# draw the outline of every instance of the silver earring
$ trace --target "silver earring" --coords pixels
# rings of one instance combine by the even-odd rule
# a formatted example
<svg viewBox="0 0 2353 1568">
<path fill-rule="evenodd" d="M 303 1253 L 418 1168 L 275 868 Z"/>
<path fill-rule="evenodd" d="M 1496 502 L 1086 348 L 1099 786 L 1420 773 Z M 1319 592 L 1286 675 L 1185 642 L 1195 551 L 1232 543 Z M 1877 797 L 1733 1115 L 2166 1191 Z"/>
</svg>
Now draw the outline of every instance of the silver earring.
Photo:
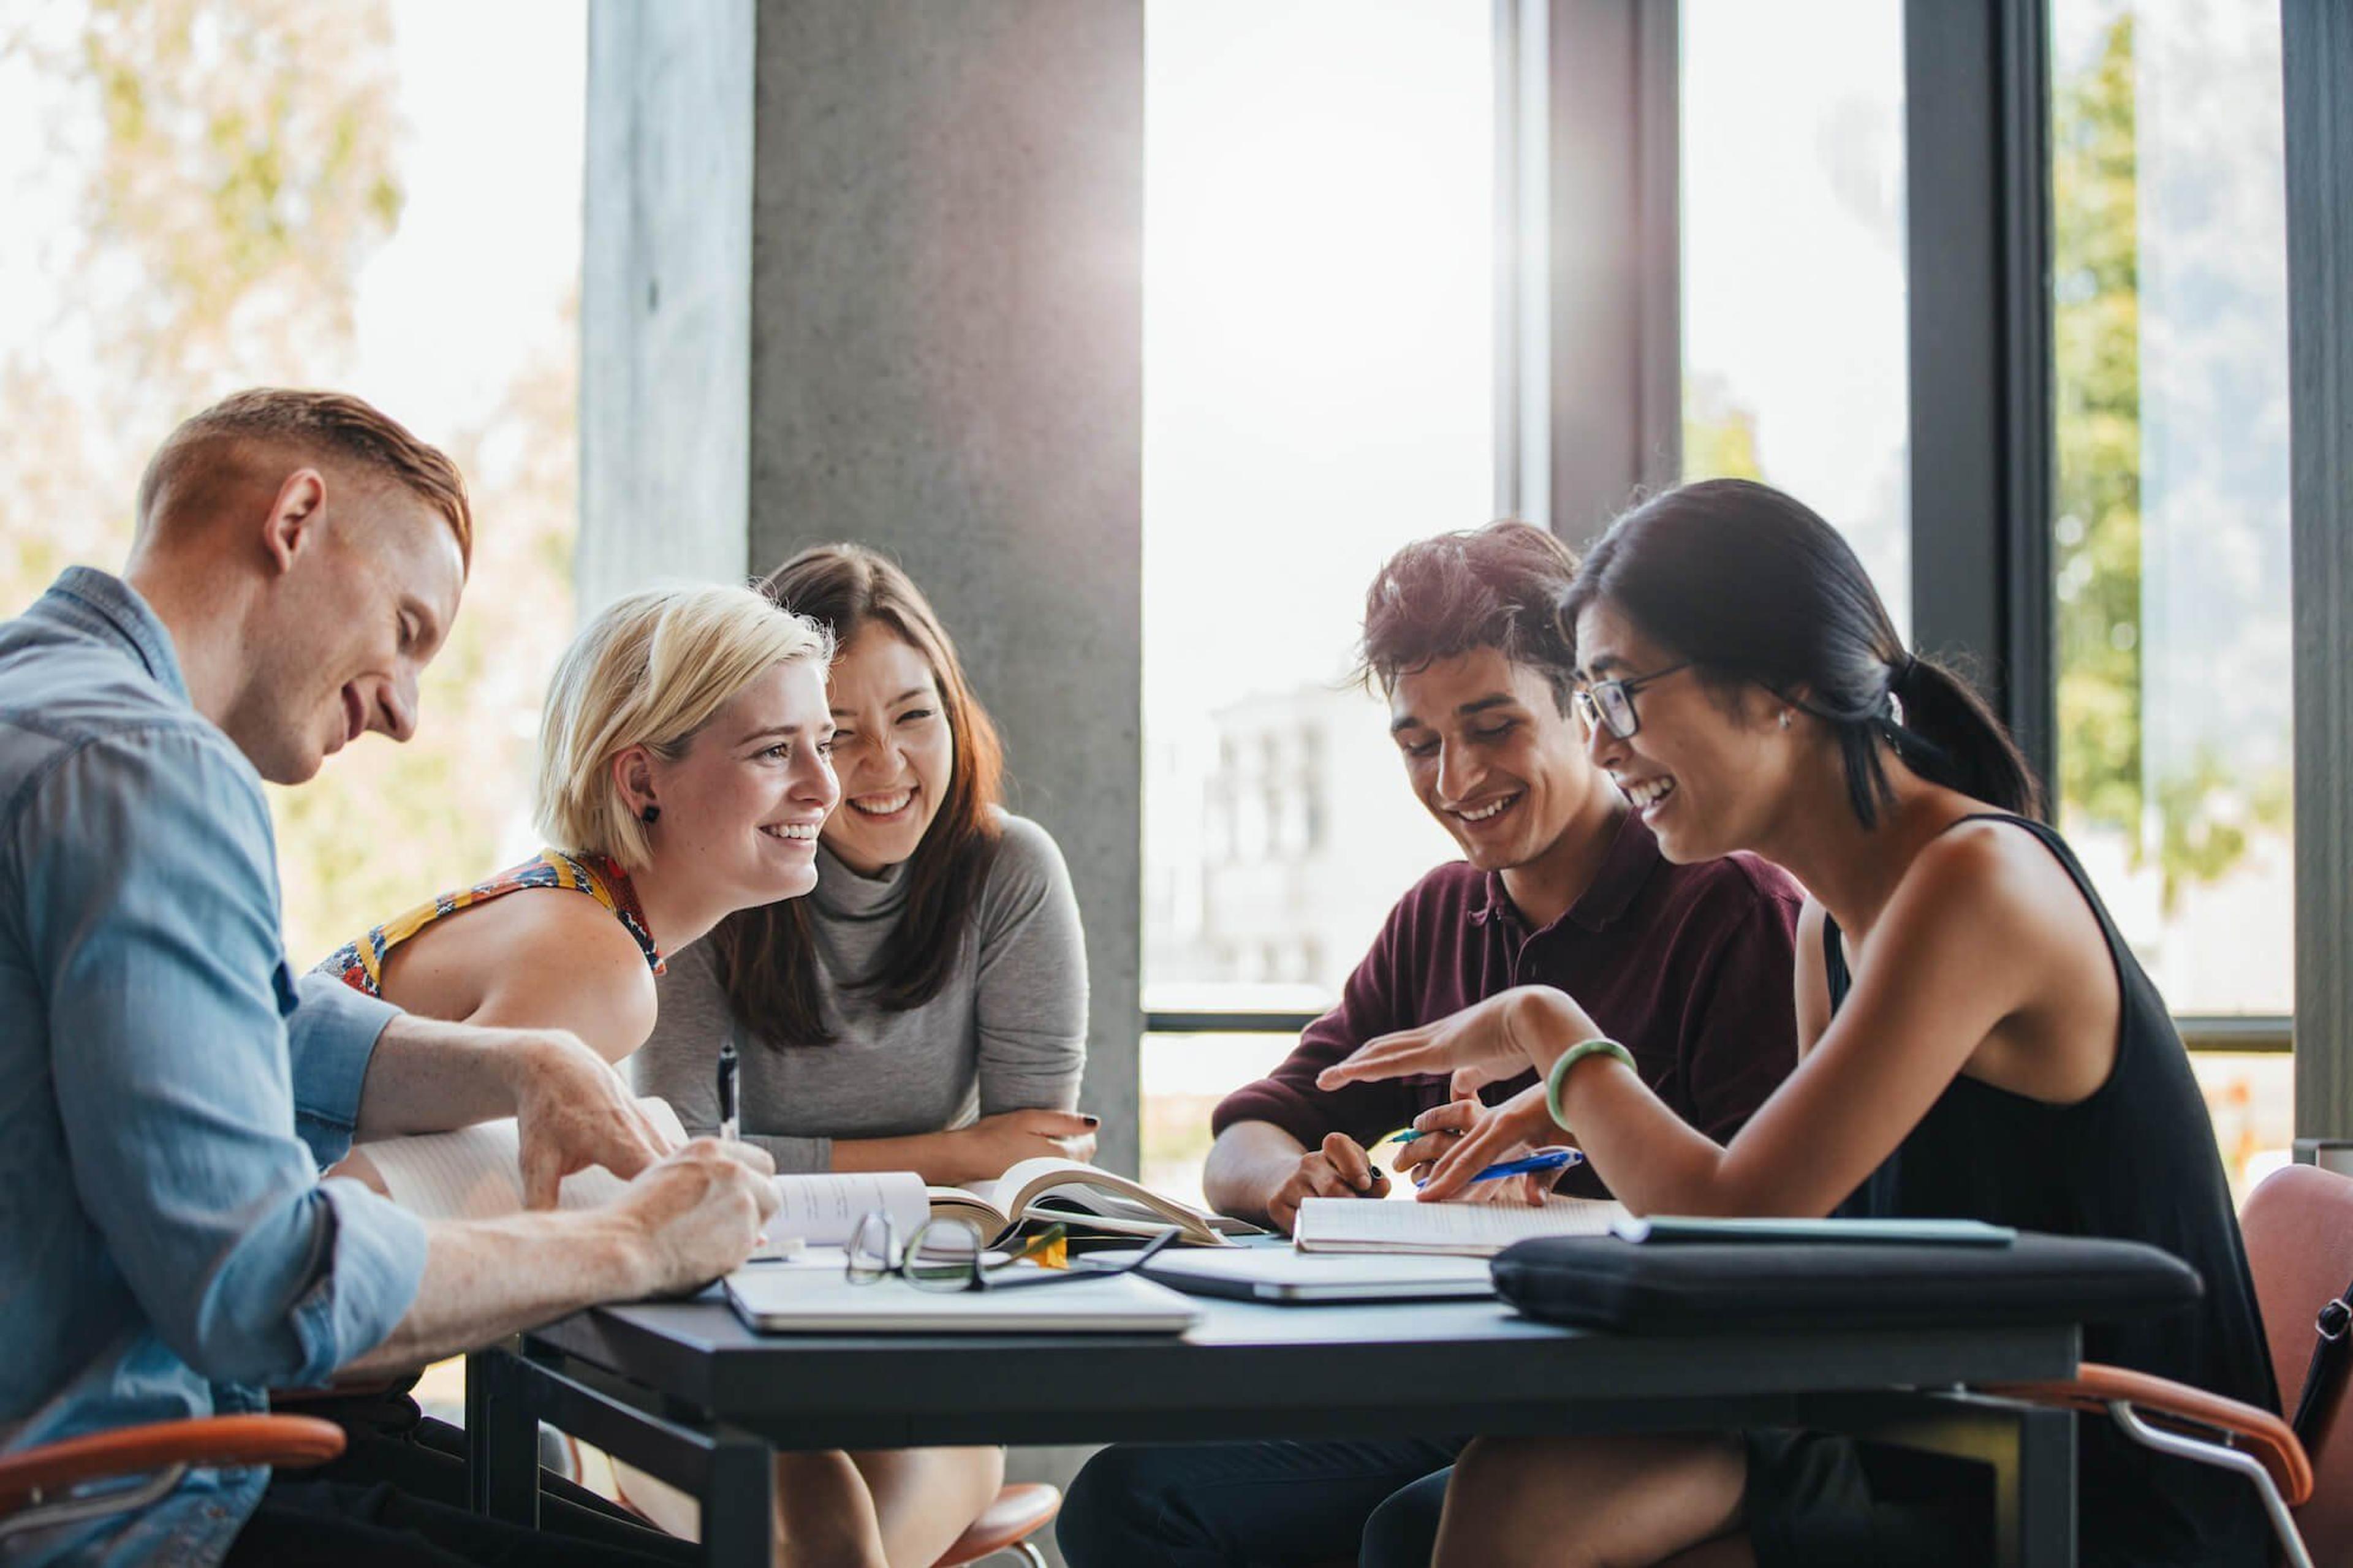
<svg viewBox="0 0 2353 1568">
<path fill-rule="evenodd" d="M 1790 710 L 1785 710 L 1779 715 L 1778 723 L 1780 730 L 1787 731 L 1790 727 L 1792 720 Z"/>
</svg>

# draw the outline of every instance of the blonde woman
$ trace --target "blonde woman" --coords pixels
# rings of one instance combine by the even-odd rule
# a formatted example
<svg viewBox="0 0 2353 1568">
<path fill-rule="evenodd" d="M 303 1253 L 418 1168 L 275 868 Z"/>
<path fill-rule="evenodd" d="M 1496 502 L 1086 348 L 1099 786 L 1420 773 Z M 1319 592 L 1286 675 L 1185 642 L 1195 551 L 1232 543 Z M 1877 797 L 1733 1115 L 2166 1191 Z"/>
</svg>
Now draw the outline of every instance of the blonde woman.
<svg viewBox="0 0 2353 1568">
<path fill-rule="evenodd" d="M 631 595 L 599 613 L 564 655 L 542 716 L 536 797 L 538 826 L 551 847 L 516 868 L 417 907 L 347 944 L 321 966 L 354 987 L 428 1017 L 568 1029 L 613 1062 L 629 1056 L 652 1030 L 664 958 L 697 941 L 729 912 L 807 894 L 816 885 L 818 832 L 838 801 L 825 679 L 834 647 L 829 633 L 745 587 L 667 588 Z M 862 1456 L 826 1453 L 780 1457 L 777 1476 L 778 1560 L 871 1567 L 934 1558 L 997 1492 L 1002 1456 L 987 1448 Z M 678 1495 L 631 1482 L 631 1497 L 667 1527 L 687 1528 L 691 1517 Z M 445 1446 L 433 1423 L 419 1423 L 405 1436 L 423 1450 Z M 531 1173 L 545 1191 L 562 1173 Z"/>
<path fill-rule="evenodd" d="M 837 801 L 824 682 L 833 647 L 828 633 L 743 587 L 657 589 L 626 597 L 598 615 L 567 649 L 553 679 L 541 726 L 536 797 L 538 826 L 553 847 L 485 881 L 422 904 L 347 944 L 320 967 L 416 1014 L 489 1024 L 524 1018 L 573 1031 L 611 1061 L 628 1056 L 652 1028 L 664 956 L 694 942 L 728 913 L 811 890 L 818 829 Z M 543 889 L 578 897 L 512 897 Z"/>
</svg>

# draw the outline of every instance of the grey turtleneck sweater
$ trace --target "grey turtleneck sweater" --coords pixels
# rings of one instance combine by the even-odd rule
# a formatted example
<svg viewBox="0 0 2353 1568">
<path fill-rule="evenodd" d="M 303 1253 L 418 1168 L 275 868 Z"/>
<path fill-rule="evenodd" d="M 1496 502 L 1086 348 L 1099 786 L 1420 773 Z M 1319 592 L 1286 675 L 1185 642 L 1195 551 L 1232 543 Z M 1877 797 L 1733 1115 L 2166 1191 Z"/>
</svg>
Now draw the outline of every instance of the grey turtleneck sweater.
<svg viewBox="0 0 2353 1568">
<path fill-rule="evenodd" d="M 907 895 L 902 866 L 870 879 L 852 871 L 819 845 L 818 888 L 807 896 L 823 1008 L 839 1035 L 833 1045 L 776 1045 L 753 1033 L 739 1036 L 742 1131 L 788 1173 L 829 1170 L 833 1139 L 917 1135 L 955 1128 L 1005 1110 L 1073 1107 L 1086 1055 L 1087 974 L 1079 912 L 1062 856 L 1045 830 L 1029 819 L 1005 813 L 1001 845 L 961 937 L 957 962 L 939 993 L 921 1008 L 892 1013 L 847 984 L 871 973 L 897 930 Z M 721 1040 L 735 1027 L 705 941 L 670 959 L 658 985 L 658 1025 L 629 1064 L 638 1092 L 667 1099 L 691 1133 L 717 1126 L 715 1066 Z"/>
</svg>

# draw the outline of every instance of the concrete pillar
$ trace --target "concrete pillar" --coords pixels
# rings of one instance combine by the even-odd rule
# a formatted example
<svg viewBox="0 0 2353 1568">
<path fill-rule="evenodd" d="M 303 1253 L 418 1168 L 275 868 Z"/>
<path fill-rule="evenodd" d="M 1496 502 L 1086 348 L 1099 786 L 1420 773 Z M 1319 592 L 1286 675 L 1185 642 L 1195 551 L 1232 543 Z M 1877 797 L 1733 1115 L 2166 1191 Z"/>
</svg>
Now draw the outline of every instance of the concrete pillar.
<svg viewBox="0 0 2353 1568">
<path fill-rule="evenodd" d="M 757 47 L 751 363 L 750 542 L 758 570 L 814 542 L 853 537 L 893 552 L 940 609 L 1006 739 L 1016 808 L 1043 822 L 1069 857 L 1087 930 L 1092 1008 L 1086 1105 L 1105 1118 L 1101 1161 L 1133 1173 L 1137 1160 L 1140 919 L 1142 10 L 1134 0 L 836 0 L 762 6 Z"/>
<path fill-rule="evenodd" d="M 578 602 L 586 612 L 655 578 L 713 580 L 741 577 L 748 569 L 754 13 L 752 0 L 699 0 L 690 6 L 602 0 L 590 10 L 582 301 L 580 532 L 575 553 Z"/>
<path fill-rule="evenodd" d="M 1140 0 L 733 0 L 681 6 L 597 0 L 591 17 L 579 579 L 584 607 L 645 580 L 760 573 L 808 542 L 855 538 L 895 553 L 937 605 L 1007 742 L 1014 807 L 1048 826 L 1069 857 L 1086 926 L 1092 1001 L 1085 1106 L 1104 1117 L 1101 1163 L 1133 1173 L 1138 1145 L 1142 134 L 1143 19 Z"/>
<path fill-rule="evenodd" d="M 650 580 L 737 578 L 821 540 L 857 539 L 895 553 L 939 607 L 1008 745 L 1012 807 L 1044 823 L 1068 857 L 1086 927 L 1092 1006 L 1084 1105 L 1104 1118 L 1099 1162 L 1134 1173 L 1139 1132 L 1141 320 L 1143 21 L 1141 0 L 705 0 L 691 5 L 596 0 L 590 20 L 578 582 L 584 608 Z M 1029 1450 L 1013 1457 L 1015 1477 L 1066 1481 L 1084 1450 Z"/>
</svg>

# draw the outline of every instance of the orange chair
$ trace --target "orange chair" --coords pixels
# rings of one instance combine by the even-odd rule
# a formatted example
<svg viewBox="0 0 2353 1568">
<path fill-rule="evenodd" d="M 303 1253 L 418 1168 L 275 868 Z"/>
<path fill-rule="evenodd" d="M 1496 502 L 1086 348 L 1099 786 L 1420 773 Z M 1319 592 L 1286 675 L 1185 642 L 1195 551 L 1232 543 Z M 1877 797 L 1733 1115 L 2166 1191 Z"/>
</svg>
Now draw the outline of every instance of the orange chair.
<svg viewBox="0 0 2353 1568">
<path fill-rule="evenodd" d="M 0 1458 L 0 1542 L 13 1534 L 145 1506 L 170 1493 L 190 1468 L 265 1464 L 280 1468 L 307 1468 L 338 1458 L 345 1447 L 344 1431 L 331 1422 L 309 1416 L 250 1415 L 187 1419 L 145 1425 L 58 1441 Z M 146 1480 L 85 1494 L 80 1489 L 100 1481 L 127 1481 L 144 1476 Z"/>
<path fill-rule="evenodd" d="M 1004 1552 L 1016 1554 L 1031 1568 L 1046 1568 L 1045 1559 L 1030 1540 L 1058 1515 L 1062 1499 L 1058 1488 L 1043 1483 L 1018 1483 L 1004 1486 L 996 1499 L 935 1563 L 934 1568 L 962 1568 Z"/>
<path fill-rule="evenodd" d="M 2089 1363 L 2069 1382 L 1994 1386 L 1987 1393 L 2108 1415 L 2133 1439 L 2158 1451 L 2240 1471 L 2256 1487 L 2293 1568 L 2353 1561 L 2353 1442 L 2338 1436 L 2345 1390 L 2339 1386 L 2317 1410 L 2307 1446 L 2279 1415 L 2165 1379 Z M 2353 1179 L 2305 1165 L 2280 1170 L 2260 1184 L 2245 1205 L 2241 1224 L 2279 1389 L 2288 1400 L 2302 1387 L 2322 1307 L 2337 1300 L 2353 1268 Z"/>
</svg>

